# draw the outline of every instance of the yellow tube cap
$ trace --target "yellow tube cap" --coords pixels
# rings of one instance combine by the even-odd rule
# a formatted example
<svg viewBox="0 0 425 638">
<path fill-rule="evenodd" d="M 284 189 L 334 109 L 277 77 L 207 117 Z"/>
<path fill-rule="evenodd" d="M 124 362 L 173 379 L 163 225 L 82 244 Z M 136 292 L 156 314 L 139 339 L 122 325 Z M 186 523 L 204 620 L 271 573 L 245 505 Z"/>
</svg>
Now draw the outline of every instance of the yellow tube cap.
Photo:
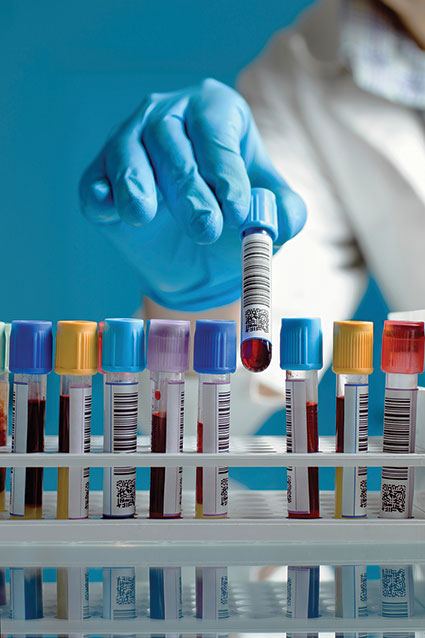
<svg viewBox="0 0 425 638">
<path fill-rule="evenodd" d="M 353 321 L 340 321 L 334 322 L 333 343 L 333 371 L 338 374 L 371 374 L 373 371 L 373 322 Z"/>
<path fill-rule="evenodd" d="M 58 321 L 57 326 L 56 342 L 55 371 L 57 374 L 80 375 L 94 375 L 97 371 L 97 323 L 92 321 Z"/>
</svg>

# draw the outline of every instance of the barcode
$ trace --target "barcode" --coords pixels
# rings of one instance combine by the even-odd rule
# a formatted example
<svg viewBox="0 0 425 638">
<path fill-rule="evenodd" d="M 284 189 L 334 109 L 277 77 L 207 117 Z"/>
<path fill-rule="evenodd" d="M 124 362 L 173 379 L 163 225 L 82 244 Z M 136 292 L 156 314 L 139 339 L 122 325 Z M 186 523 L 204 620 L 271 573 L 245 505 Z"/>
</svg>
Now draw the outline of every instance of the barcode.
<svg viewBox="0 0 425 638">
<path fill-rule="evenodd" d="M 14 388 L 13 393 L 13 400 L 12 421 L 12 438 L 11 449 L 12 453 L 15 452 L 15 440 L 16 418 L 16 392 Z M 12 473 L 13 473 L 13 468 L 11 469 Z"/>
<path fill-rule="evenodd" d="M 180 421 L 179 428 L 180 426 L 179 439 L 179 452 L 183 452 L 183 447 L 184 425 L 184 401 L 185 395 L 184 390 L 184 386 L 182 386 L 182 389 L 180 395 Z M 181 467 L 180 470 L 181 472 Z"/>
<path fill-rule="evenodd" d="M 367 452 L 368 448 L 368 393 L 359 393 L 358 420 L 358 452 Z M 359 472 L 360 474 L 360 467 Z"/>
<path fill-rule="evenodd" d="M 288 387 L 286 390 L 286 426 L 287 448 L 287 452 L 290 453 L 293 451 L 293 434 L 292 411 L 292 395 L 291 391 Z"/>
<path fill-rule="evenodd" d="M 117 393 L 117 388 L 115 387 L 113 395 L 113 452 L 130 453 L 137 451 L 137 436 L 138 414 L 138 392 L 124 393 Z"/>
<path fill-rule="evenodd" d="M 91 392 L 84 395 L 84 453 L 90 453 L 91 424 L 92 402 L 92 397 Z"/>
<path fill-rule="evenodd" d="M 410 398 L 396 398 L 385 395 L 384 410 L 384 424 L 383 451 L 393 453 L 409 453 L 411 445 L 411 402 Z"/>
<path fill-rule="evenodd" d="M 242 295 L 244 308 L 250 305 L 260 305 L 270 309 L 271 303 L 271 267 L 272 249 L 271 240 L 268 235 L 264 235 L 255 234 L 244 239 L 243 246 L 243 274 Z"/>
<path fill-rule="evenodd" d="M 218 453 L 229 451 L 230 421 L 230 391 L 221 391 L 218 396 Z"/>
</svg>

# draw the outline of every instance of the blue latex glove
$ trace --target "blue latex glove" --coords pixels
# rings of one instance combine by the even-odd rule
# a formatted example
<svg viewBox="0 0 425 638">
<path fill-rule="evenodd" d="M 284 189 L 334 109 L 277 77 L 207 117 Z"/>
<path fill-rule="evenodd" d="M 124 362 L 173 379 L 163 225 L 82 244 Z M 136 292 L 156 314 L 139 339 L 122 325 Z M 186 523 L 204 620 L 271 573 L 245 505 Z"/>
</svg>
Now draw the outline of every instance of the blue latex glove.
<svg viewBox="0 0 425 638">
<path fill-rule="evenodd" d="M 82 211 L 88 219 L 98 224 L 140 273 L 144 293 L 156 302 L 169 308 L 195 311 L 231 303 L 240 297 L 241 277 L 241 243 L 238 228 L 248 215 L 251 187 L 263 187 L 275 192 L 278 211 L 279 235 L 275 246 L 279 246 L 299 232 L 305 222 L 306 214 L 304 203 L 277 172 L 268 157 L 247 103 L 236 91 L 214 80 L 208 79 L 197 86 L 170 93 L 148 95 L 134 114 L 115 131 L 101 152 L 84 174 L 79 185 Z"/>
</svg>

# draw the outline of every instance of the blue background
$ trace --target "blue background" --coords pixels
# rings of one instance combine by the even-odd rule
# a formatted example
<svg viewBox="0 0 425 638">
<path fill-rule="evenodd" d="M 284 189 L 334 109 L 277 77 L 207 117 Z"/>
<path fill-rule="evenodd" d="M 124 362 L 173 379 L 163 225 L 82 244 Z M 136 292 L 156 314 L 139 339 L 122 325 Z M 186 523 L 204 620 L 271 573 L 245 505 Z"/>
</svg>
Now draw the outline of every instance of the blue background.
<svg viewBox="0 0 425 638">
<path fill-rule="evenodd" d="M 112 127 L 134 109 L 147 92 L 170 90 L 194 83 L 209 75 L 232 85 L 238 72 L 258 54 L 273 33 L 291 22 L 300 10 L 313 0 L 269 0 L 266 4 L 253 0 L 215 0 L 211 2 L 163 0 L 152 1 L 132 0 L 75 0 L 71 3 L 3 0 L 0 5 L 0 75 L 2 84 L 0 116 L 1 163 L 0 177 L 3 273 L 0 300 L 0 318 L 7 321 L 16 318 L 43 318 L 48 319 L 81 318 L 99 320 L 106 316 L 130 316 L 140 305 L 142 293 L 135 274 L 100 234 L 80 216 L 77 189 L 80 174 L 101 146 Z M 372 281 L 357 317 L 377 320 L 375 370 L 379 365 L 379 339 L 387 308 Z M 321 422 L 333 425 L 334 383 L 332 373 L 328 372 L 321 386 Z M 282 481 L 281 472 L 248 476 L 243 470 L 234 470 L 235 477 L 251 486 L 261 480 L 266 487 L 279 487 Z M 50 375 L 47 433 L 56 433 L 58 379 Z M 281 432 L 283 415 L 279 413 L 261 428 L 263 433 Z M 372 431 L 380 427 L 381 414 L 378 405 L 372 405 Z M 374 394 L 382 399 L 382 374 L 376 373 L 373 382 Z M 95 380 L 95 405 L 100 409 L 100 375 Z M 47 473 L 46 485 L 53 486 L 53 473 Z M 100 418 L 96 418 L 94 432 L 100 432 Z"/>
</svg>

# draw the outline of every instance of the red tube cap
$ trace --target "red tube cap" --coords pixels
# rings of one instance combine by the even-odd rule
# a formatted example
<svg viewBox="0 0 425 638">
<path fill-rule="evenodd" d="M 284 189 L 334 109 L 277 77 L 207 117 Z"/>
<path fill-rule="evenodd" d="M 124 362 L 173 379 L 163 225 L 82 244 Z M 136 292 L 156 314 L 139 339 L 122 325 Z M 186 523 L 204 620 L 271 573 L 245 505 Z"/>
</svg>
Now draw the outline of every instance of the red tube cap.
<svg viewBox="0 0 425 638">
<path fill-rule="evenodd" d="M 384 326 L 382 348 L 382 358 L 381 367 L 384 372 L 398 374 L 412 374 L 421 373 L 424 369 L 424 322 L 415 322 L 385 321 Z"/>
</svg>

